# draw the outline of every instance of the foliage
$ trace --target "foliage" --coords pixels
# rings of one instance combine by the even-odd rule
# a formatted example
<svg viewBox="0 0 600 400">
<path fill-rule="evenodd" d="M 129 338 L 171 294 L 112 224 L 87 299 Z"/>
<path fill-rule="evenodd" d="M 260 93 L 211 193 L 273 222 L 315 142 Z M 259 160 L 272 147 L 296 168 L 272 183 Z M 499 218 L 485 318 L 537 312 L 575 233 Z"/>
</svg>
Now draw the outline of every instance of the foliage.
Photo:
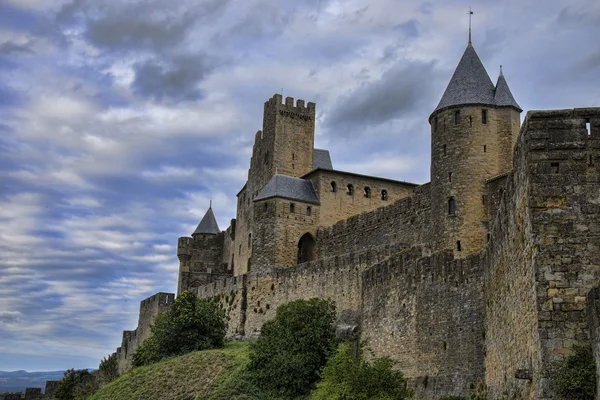
<svg viewBox="0 0 600 400">
<path fill-rule="evenodd" d="M 329 359 L 321 374 L 322 380 L 317 384 L 317 388 L 312 394 L 312 400 L 404 400 L 412 397 L 412 391 L 407 388 L 407 383 L 403 376 L 402 372 L 393 369 L 395 362 L 388 357 L 376 358 L 371 362 L 364 360 L 364 342 L 357 346 L 357 355 L 353 352 L 354 343 L 347 342 L 340 344 L 335 355 Z"/>
<path fill-rule="evenodd" d="M 445 396 L 438 399 L 440 400 L 467 400 L 467 398 L 462 396 L 458 396 L 451 395 L 447 396 Z"/>
<path fill-rule="evenodd" d="M 112 381 L 119 376 L 118 369 L 118 362 L 117 358 L 116 353 L 114 353 L 100 361 L 99 370 L 98 368 L 99 377 L 104 384 Z"/>
<path fill-rule="evenodd" d="M 559 369 L 556 381 L 557 392 L 566 398 L 573 400 L 594 400 L 596 389 L 596 367 L 594 358 L 591 347 L 587 347 L 575 346 L 573 354 L 565 359 L 562 365 Z"/>
<path fill-rule="evenodd" d="M 270 390 L 279 395 L 290 398 L 308 393 L 318 378 L 318 371 L 326 362 L 327 358 L 335 348 L 335 340 L 333 323 L 335 318 L 335 304 L 331 301 L 314 298 L 309 300 L 297 300 L 278 307 L 275 319 L 264 323 L 258 340 L 251 345 L 250 361 L 248 367 L 248 371 L 251 381 L 264 390 Z"/>
<path fill-rule="evenodd" d="M 80 370 L 70 369 L 66 371 L 65 370 L 63 379 L 59 383 L 54 395 L 55 399 L 60 400 L 87 400 L 92 394 L 98 390 L 98 386 L 97 377 L 89 372 L 88 370 Z"/>
<path fill-rule="evenodd" d="M 189 291 L 185 291 L 178 296 L 170 310 L 155 317 L 153 326 L 151 328 L 152 335 L 138 346 L 133 358 L 133 365 L 137 367 L 160 361 L 167 358 L 184 354 L 198 350 L 223 347 L 226 330 L 226 318 L 225 313 L 216 301 L 205 299 L 200 299 Z"/>
</svg>

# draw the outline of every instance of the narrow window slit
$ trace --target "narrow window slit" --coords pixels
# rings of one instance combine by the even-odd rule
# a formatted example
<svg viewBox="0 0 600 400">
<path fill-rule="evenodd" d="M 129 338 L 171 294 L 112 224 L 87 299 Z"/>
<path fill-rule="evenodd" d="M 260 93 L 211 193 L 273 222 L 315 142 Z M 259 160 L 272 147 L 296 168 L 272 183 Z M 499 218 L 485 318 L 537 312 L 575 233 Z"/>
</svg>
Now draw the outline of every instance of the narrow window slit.
<svg viewBox="0 0 600 400">
<path fill-rule="evenodd" d="M 592 135 L 591 134 L 591 124 L 590 119 L 587 119 L 586 124 L 586 128 L 588 136 Z"/>
<path fill-rule="evenodd" d="M 461 245 L 461 241 L 459 240 L 456 242 L 457 246 L 457 251 L 460 251 L 458 252 L 462 251 Z"/>
</svg>

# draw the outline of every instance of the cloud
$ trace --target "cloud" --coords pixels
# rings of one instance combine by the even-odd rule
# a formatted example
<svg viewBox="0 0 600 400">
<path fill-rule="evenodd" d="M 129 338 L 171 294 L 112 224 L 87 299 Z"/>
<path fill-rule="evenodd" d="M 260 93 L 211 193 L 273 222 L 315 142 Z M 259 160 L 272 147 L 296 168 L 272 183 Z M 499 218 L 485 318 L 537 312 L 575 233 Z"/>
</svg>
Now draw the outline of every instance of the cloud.
<svg viewBox="0 0 600 400">
<path fill-rule="evenodd" d="M 383 123 L 391 119 L 403 117 L 418 109 L 423 105 L 431 102 L 431 95 L 436 79 L 435 62 L 426 63 L 414 61 L 408 61 L 399 63 L 384 73 L 379 79 L 366 83 L 339 97 L 333 107 L 327 114 L 325 124 L 337 128 L 342 132 L 348 129 L 355 129 L 368 125 L 375 125 Z"/>
<path fill-rule="evenodd" d="M 14 323 L 19 322 L 22 318 L 23 320 L 23 314 L 17 311 L 0 311 L 0 324 Z"/>
</svg>

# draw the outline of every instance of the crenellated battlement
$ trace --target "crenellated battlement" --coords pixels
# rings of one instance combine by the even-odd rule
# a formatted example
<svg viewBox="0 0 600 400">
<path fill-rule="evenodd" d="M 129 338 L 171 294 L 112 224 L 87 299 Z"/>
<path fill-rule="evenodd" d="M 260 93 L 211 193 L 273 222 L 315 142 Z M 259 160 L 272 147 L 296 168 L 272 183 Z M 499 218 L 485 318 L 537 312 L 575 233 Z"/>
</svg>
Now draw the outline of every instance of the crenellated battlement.
<svg viewBox="0 0 600 400">
<path fill-rule="evenodd" d="M 270 107 L 275 107 L 278 111 L 280 115 L 296 118 L 306 119 L 310 117 L 314 118 L 316 111 L 316 104 L 313 102 L 308 102 L 305 106 L 305 101 L 301 99 L 297 99 L 294 105 L 294 98 L 289 96 L 285 98 L 285 102 L 282 101 L 282 95 L 276 94 L 265 103 L 265 108 Z"/>
</svg>

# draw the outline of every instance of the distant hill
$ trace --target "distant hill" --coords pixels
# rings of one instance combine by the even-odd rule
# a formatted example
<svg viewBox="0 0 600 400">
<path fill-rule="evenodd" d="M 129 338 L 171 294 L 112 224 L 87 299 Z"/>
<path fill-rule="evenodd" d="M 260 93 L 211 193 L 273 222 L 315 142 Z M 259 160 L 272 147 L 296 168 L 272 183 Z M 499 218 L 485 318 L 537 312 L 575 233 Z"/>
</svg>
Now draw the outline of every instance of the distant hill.
<svg viewBox="0 0 600 400">
<path fill-rule="evenodd" d="M 23 391 L 28 387 L 38 387 L 44 389 L 47 380 L 62 380 L 65 371 L 28 372 L 23 370 L 18 371 L 0 371 L 0 393 L 7 392 L 16 392 Z"/>
</svg>

